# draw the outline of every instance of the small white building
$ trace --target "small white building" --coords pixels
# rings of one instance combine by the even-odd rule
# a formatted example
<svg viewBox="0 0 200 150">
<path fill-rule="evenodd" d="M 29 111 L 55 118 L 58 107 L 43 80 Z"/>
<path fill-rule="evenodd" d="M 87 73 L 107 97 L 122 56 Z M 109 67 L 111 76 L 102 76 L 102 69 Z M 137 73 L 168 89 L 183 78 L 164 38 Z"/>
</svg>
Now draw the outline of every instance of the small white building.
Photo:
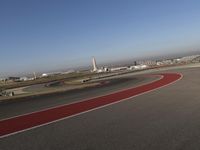
<svg viewBox="0 0 200 150">
<path fill-rule="evenodd" d="M 128 70 L 128 67 L 119 67 L 115 68 L 111 68 L 111 70 L 110 68 L 111 72 L 115 71 Z"/>
<path fill-rule="evenodd" d="M 28 81 L 30 79 L 27 77 L 20 77 L 20 81 Z"/>
<path fill-rule="evenodd" d="M 145 69 L 149 66 L 145 65 L 138 65 L 134 66 L 131 66 L 130 69 L 133 70 L 140 70 Z"/>
</svg>

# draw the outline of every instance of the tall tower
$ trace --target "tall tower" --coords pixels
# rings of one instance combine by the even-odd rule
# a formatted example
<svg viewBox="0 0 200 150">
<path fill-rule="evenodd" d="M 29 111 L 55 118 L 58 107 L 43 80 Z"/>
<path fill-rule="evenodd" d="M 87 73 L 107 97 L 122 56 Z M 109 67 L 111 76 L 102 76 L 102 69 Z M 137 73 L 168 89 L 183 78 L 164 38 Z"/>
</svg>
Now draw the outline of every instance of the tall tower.
<svg viewBox="0 0 200 150">
<path fill-rule="evenodd" d="M 92 60 L 93 68 L 93 72 L 96 72 L 97 71 L 97 67 L 95 58 L 94 56 Z"/>
<path fill-rule="evenodd" d="M 34 79 L 34 80 L 37 79 L 36 73 L 34 72 L 33 71 Z"/>
</svg>

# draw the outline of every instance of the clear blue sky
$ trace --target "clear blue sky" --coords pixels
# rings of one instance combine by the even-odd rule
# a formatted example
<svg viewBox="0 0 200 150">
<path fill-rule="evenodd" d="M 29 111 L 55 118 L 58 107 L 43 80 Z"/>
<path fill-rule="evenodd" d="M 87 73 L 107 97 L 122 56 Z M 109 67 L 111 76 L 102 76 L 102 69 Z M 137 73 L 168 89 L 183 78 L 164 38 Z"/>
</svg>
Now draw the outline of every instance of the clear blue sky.
<svg viewBox="0 0 200 150">
<path fill-rule="evenodd" d="M 16 73 L 28 71 L 37 71 L 73 67 L 81 65 L 88 65 L 91 61 L 91 57 L 95 55 L 99 63 L 118 60 L 172 53 L 180 51 L 188 51 L 200 48 L 200 0 L 107 0 L 0 0 L 0 76 L 12 73 Z"/>
</svg>

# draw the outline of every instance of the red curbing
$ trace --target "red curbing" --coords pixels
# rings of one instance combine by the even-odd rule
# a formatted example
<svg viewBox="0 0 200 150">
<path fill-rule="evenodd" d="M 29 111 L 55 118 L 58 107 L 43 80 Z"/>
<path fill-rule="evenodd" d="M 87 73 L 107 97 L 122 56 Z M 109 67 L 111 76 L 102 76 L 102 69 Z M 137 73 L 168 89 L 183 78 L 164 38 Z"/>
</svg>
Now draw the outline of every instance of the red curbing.
<svg viewBox="0 0 200 150">
<path fill-rule="evenodd" d="M 48 124 L 56 121 L 76 115 L 105 106 L 125 100 L 132 97 L 140 95 L 167 85 L 174 82 L 182 77 L 182 75 L 181 74 L 173 73 L 167 73 L 163 74 L 158 74 L 164 77 L 163 78 L 147 84 L 132 88 L 114 93 L 103 96 L 82 101 L 66 105 L 56 107 L 45 110 L 40 111 L 11 118 L 2 120 L 0 122 L 0 136 L 1 138 L 20 132 L 33 128 Z"/>
</svg>

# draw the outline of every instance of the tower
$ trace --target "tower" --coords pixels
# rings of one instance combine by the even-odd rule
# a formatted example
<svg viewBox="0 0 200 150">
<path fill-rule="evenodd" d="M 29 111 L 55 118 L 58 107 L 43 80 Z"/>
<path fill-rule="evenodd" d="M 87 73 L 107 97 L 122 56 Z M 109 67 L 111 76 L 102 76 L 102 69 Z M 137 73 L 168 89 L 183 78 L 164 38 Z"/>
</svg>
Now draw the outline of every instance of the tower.
<svg viewBox="0 0 200 150">
<path fill-rule="evenodd" d="M 134 62 L 134 66 L 137 66 L 137 62 L 135 60 Z"/>
<path fill-rule="evenodd" d="M 34 79 L 34 80 L 37 79 L 36 73 L 34 72 L 33 71 Z"/>
<path fill-rule="evenodd" d="M 96 72 L 97 71 L 97 67 L 95 58 L 94 56 L 92 60 L 93 68 L 93 72 Z"/>
</svg>

